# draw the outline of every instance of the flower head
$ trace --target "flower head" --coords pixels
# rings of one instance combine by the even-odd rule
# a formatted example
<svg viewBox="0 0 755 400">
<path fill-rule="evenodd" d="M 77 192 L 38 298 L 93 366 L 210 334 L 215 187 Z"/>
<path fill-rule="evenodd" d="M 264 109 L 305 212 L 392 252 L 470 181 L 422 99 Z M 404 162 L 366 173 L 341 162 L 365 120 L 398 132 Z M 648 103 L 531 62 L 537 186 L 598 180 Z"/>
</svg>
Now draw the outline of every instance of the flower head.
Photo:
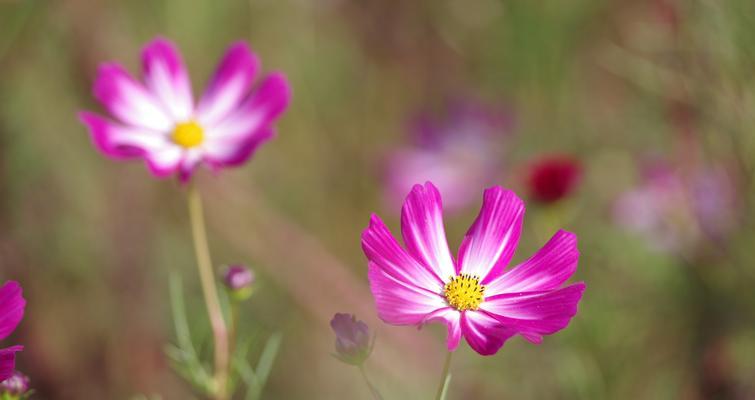
<svg viewBox="0 0 755 400">
<path fill-rule="evenodd" d="M 195 103 L 187 70 L 175 45 L 166 39 L 157 37 L 145 47 L 142 54 L 144 83 L 138 82 L 120 64 L 108 63 L 101 65 L 94 85 L 94 95 L 110 113 L 111 119 L 89 112 L 81 112 L 80 120 L 89 127 L 95 146 L 106 155 L 115 159 L 143 158 L 154 176 L 163 177 L 177 174 L 183 182 L 189 180 L 196 167 L 203 163 L 215 169 L 243 164 L 259 146 L 274 135 L 273 123 L 289 104 L 290 90 L 284 76 L 278 73 L 269 74 L 256 88 L 251 89 L 259 67 L 258 60 L 245 43 L 239 42 L 230 46 L 221 60 L 202 97 Z"/>
<path fill-rule="evenodd" d="M 476 195 L 478 187 L 489 185 L 494 179 L 500 164 L 500 156 L 496 150 L 496 141 L 502 136 L 510 132 L 513 124 L 511 115 L 509 111 L 465 100 L 449 104 L 447 113 L 441 117 L 425 114 L 421 114 L 414 119 L 410 125 L 409 131 L 412 141 L 411 145 L 395 149 L 386 158 L 384 179 L 386 200 L 392 204 L 400 204 L 405 195 L 415 183 L 430 180 L 437 184 L 446 199 L 447 207 L 453 210 L 461 209 L 470 204 Z"/>
<path fill-rule="evenodd" d="M 527 183 L 529 191 L 529 195 L 536 201 L 547 204 L 556 202 L 571 194 L 576 188 L 581 178 L 582 170 L 580 163 L 575 159 L 569 156 L 563 155 L 549 155 L 536 160 L 530 167 Z"/>
<path fill-rule="evenodd" d="M 336 340 L 335 344 L 336 352 L 335 356 L 340 360 L 346 363 L 354 365 L 361 365 L 369 356 L 372 350 L 370 333 L 368 327 L 364 322 L 357 320 L 353 314 L 336 313 L 330 323 L 331 327 L 336 335 Z"/>
<path fill-rule="evenodd" d="M 30 389 L 30 379 L 25 375 L 15 370 L 10 377 L 0 383 L 0 394 L 6 395 L 13 396 L 12 398 L 17 398 L 26 394 Z"/>
<path fill-rule="evenodd" d="M 7 281 L 0 289 L 0 340 L 7 338 L 16 328 L 23 318 L 26 302 L 22 295 L 22 290 L 19 284 L 14 281 Z M 10 378 L 13 374 L 15 366 L 15 353 L 23 350 L 23 346 L 16 346 L 0 349 L 0 382 Z"/>
<path fill-rule="evenodd" d="M 462 242 L 456 258 L 452 256 L 445 237 L 440 193 L 430 181 L 424 186 L 416 184 L 403 205 L 401 220 L 401 229 L 406 249 L 400 245 L 379 217 L 374 214 L 362 237 L 362 247 L 369 261 L 369 278 L 379 317 L 385 322 L 396 325 L 422 325 L 431 322 L 443 322 L 448 328 L 447 348 L 451 351 L 457 348 L 462 335 L 474 350 L 483 355 L 495 354 L 507 339 L 517 334 L 534 343 L 541 343 L 543 335 L 552 334 L 566 327 L 577 311 L 577 305 L 585 288 L 584 282 L 563 286 L 576 270 L 578 259 L 577 240 L 574 234 L 560 230 L 534 255 L 514 268 L 506 269 L 518 245 L 525 208 L 522 201 L 512 192 L 496 186 L 485 190 L 481 211 Z"/>
</svg>

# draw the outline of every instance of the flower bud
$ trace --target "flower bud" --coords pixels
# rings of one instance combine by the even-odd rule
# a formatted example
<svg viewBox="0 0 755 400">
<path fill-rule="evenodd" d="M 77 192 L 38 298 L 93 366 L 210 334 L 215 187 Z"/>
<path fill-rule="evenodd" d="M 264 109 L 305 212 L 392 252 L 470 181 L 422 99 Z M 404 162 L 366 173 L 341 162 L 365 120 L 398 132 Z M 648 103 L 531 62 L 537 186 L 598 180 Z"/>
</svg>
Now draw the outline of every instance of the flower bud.
<svg viewBox="0 0 755 400">
<path fill-rule="evenodd" d="M 252 270 L 243 265 L 229 265 L 224 274 L 223 281 L 231 294 L 235 299 L 240 301 L 249 298 L 252 293 L 252 288 L 255 278 L 254 274 Z"/>
<path fill-rule="evenodd" d="M 14 371 L 10 378 L 0 382 L 0 394 L 8 396 L 12 399 L 16 399 L 25 394 L 29 391 L 30 379 L 26 376 L 18 371 Z"/>
<path fill-rule="evenodd" d="M 345 363 L 358 366 L 362 364 L 369 356 L 372 350 L 372 342 L 368 326 L 362 321 L 358 321 L 354 315 L 342 313 L 336 313 L 330 323 L 331 327 L 336 335 L 336 340 L 335 344 L 336 352 L 334 356 Z"/>
</svg>

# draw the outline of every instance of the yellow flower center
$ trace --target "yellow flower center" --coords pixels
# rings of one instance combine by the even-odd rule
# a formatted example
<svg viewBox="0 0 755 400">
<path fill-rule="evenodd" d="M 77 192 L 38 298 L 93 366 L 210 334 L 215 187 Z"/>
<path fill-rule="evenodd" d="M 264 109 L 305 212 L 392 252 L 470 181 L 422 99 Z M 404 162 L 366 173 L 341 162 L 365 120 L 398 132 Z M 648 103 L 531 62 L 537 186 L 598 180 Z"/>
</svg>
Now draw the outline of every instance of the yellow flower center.
<svg viewBox="0 0 755 400">
<path fill-rule="evenodd" d="M 195 147 L 202 143 L 204 139 L 204 133 L 202 127 L 197 123 L 193 121 L 186 122 L 177 124 L 171 136 L 173 141 L 180 146 L 187 148 Z"/>
<path fill-rule="evenodd" d="M 448 304 L 460 311 L 471 310 L 477 310 L 483 299 L 485 286 L 481 285 L 477 277 L 465 274 L 462 274 L 452 278 L 445 286 L 443 293 Z"/>
</svg>

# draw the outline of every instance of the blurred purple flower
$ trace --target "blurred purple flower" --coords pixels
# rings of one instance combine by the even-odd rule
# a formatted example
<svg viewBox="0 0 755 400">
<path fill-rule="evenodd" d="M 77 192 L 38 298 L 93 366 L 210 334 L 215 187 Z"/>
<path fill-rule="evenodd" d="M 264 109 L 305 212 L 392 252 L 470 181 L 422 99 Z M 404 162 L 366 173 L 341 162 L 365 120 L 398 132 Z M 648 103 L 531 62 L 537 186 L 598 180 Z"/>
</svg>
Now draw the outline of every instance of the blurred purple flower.
<svg viewBox="0 0 755 400">
<path fill-rule="evenodd" d="M 226 287 L 232 290 L 241 290 L 250 287 L 254 281 L 255 276 L 252 270 L 243 265 L 232 265 L 227 268 L 223 278 Z"/>
<path fill-rule="evenodd" d="M 372 350 L 371 341 L 371 337 L 368 326 L 364 322 L 357 320 L 353 314 L 336 313 L 330 323 L 332 329 L 336 336 L 335 346 L 336 350 L 335 356 L 340 360 L 346 363 L 354 365 L 361 365 L 369 356 Z"/>
<path fill-rule="evenodd" d="M 30 387 L 30 379 L 25 375 L 15 370 L 10 377 L 0 383 L 0 394 L 5 394 L 13 396 L 20 396 L 25 394 L 29 391 Z"/>
<path fill-rule="evenodd" d="M 144 84 L 136 80 L 118 63 L 101 64 L 94 86 L 94 95 L 106 108 L 114 120 L 89 112 L 80 113 L 80 120 L 89 127 L 94 144 L 105 155 L 118 160 L 143 158 L 154 176 L 166 177 L 177 173 L 182 182 L 188 181 L 198 164 L 205 163 L 214 169 L 242 165 L 259 146 L 274 135 L 273 123 L 286 108 L 290 97 L 290 89 L 284 76 L 279 73 L 269 74 L 256 89 L 251 89 L 259 67 L 259 60 L 242 41 L 231 45 L 220 62 L 201 99 L 195 105 L 188 72 L 177 48 L 171 41 L 157 37 L 145 47 L 142 54 Z"/>
<path fill-rule="evenodd" d="M 665 162 L 654 162 L 644 166 L 639 184 L 618 197 L 614 205 L 613 214 L 617 223 L 630 231 L 645 236 L 651 246 L 659 250 L 670 251 L 681 251 L 696 245 L 702 239 L 721 240 L 732 230 L 736 222 L 737 194 L 733 179 L 724 169 L 716 167 L 696 167 L 686 174 Z"/>
<path fill-rule="evenodd" d="M 577 187 L 581 179 L 582 173 L 581 163 L 574 157 L 567 155 L 546 155 L 536 160 L 530 167 L 527 182 L 529 194 L 532 199 L 538 202 L 547 204 L 554 203 L 570 195 Z"/>
<path fill-rule="evenodd" d="M 424 113 L 417 116 L 410 124 L 409 130 L 411 141 L 409 145 L 395 149 L 387 156 L 384 171 L 385 198 L 392 206 L 399 206 L 407 192 L 418 182 L 432 181 L 436 184 L 443 195 L 447 209 L 451 211 L 466 207 L 473 201 L 481 188 L 493 184 L 501 164 L 501 155 L 495 143 L 503 136 L 511 132 L 513 125 L 513 118 L 510 111 L 501 107 L 495 107 L 466 100 L 451 102 L 447 107 L 447 114 L 441 117 Z"/>
<path fill-rule="evenodd" d="M 7 338 L 16 328 L 23 318 L 26 302 L 22 295 L 22 289 L 18 283 L 14 281 L 7 281 L 0 289 L 0 340 Z M 15 353 L 23 350 L 23 346 L 16 346 L 0 349 L 0 382 L 4 381 L 12 376 L 15 366 Z"/>
</svg>

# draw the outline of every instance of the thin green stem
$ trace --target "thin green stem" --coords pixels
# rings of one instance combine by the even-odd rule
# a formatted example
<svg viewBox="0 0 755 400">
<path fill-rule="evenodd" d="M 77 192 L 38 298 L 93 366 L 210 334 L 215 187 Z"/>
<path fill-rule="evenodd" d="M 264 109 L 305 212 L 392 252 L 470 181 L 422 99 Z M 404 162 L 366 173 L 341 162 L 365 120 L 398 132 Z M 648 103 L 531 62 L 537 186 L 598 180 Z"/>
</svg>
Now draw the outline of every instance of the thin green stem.
<svg viewBox="0 0 755 400">
<path fill-rule="evenodd" d="M 217 291 L 213 266 L 211 260 L 203 213 L 203 208 L 200 194 L 194 184 L 190 183 L 188 189 L 188 206 L 197 261 L 204 297 L 213 333 L 215 370 L 214 369 L 215 395 L 214 400 L 228 400 L 227 388 L 229 365 L 230 359 L 228 333 Z"/>
<path fill-rule="evenodd" d="M 235 299 L 231 299 L 230 304 L 230 311 L 229 330 L 228 328 L 229 336 L 229 354 L 234 354 L 236 349 L 237 336 L 238 324 L 239 304 Z"/>
<path fill-rule="evenodd" d="M 373 385 L 369 379 L 363 364 L 360 364 L 358 367 L 363 378 L 363 379 L 368 387 L 373 398 L 373 399 L 378 400 L 382 400 L 382 397 L 376 387 Z"/>
<path fill-rule="evenodd" d="M 449 379 L 449 371 L 453 353 L 452 351 L 449 351 L 446 356 L 443 370 L 438 388 L 436 394 L 435 399 L 439 400 L 443 399 L 445 392 L 447 389 L 447 382 Z"/>
</svg>

